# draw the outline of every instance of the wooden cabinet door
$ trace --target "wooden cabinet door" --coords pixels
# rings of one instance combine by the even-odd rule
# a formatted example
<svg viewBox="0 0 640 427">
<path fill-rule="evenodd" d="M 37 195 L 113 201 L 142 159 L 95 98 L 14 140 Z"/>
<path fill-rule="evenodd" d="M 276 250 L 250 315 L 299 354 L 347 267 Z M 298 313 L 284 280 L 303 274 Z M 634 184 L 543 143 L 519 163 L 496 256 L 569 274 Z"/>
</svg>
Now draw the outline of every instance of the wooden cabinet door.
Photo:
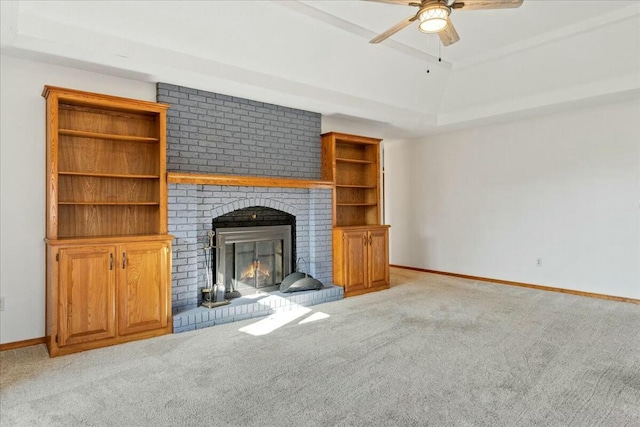
<svg viewBox="0 0 640 427">
<path fill-rule="evenodd" d="M 115 337 L 115 246 L 85 246 L 72 248 L 61 248 L 58 253 L 59 272 L 58 281 L 59 310 L 58 323 L 58 347 Z"/>
<path fill-rule="evenodd" d="M 344 279 L 345 291 L 351 291 L 363 289 L 367 287 L 367 237 L 365 232 L 361 231 L 343 231 L 344 247 L 343 259 L 344 265 Z"/>
<path fill-rule="evenodd" d="M 151 243 L 133 243 L 119 246 L 118 268 L 119 272 L 118 283 L 118 331 L 120 335 L 124 335 L 166 327 L 168 322 L 168 290 L 169 264 L 168 260 L 169 252 L 167 242 L 153 242 Z"/>
<path fill-rule="evenodd" d="M 388 240 L 388 230 L 386 229 L 375 230 L 369 231 L 369 281 L 371 287 L 383 286 L 389 284 Z"/>
</svg>

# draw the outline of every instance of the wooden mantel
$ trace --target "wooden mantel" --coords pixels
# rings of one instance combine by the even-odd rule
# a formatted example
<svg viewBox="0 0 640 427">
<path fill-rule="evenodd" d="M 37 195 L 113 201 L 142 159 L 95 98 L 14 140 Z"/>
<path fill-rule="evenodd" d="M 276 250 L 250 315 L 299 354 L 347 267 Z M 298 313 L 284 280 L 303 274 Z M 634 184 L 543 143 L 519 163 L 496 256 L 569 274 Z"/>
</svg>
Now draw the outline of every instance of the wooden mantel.
<svg viewBox="0 0 640 427">
<path fill-rule="evenodd" d="M 219 185 L 226 186 L 276 187 L 279 188 L 316 188 L 333 189 L 333 181 L 310 180 L 290 178 L 272 177 L 261 177 L 233 175 L 203 174 L 179 172 L 168 172 L 167 183 L 186 184 Z"/>
</svg>

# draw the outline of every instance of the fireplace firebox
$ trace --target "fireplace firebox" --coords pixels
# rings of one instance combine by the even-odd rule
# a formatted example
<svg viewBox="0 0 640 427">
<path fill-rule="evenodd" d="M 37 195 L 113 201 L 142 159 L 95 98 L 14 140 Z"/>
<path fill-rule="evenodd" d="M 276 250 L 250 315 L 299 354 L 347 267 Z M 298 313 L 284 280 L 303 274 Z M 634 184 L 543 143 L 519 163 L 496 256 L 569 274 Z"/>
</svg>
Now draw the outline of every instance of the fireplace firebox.
<svg viewBox="0 0 640 427">
<path fill-rule="evenodd" d="M 217 228 L 216 233 L 217 259 L 214 265 L 216 277 L 216 283 L 223 284 L 226 290 L 237 291 L 244 294 L 248 291 L 254 291 L 279 285 L 282 281 L 291 271 L 292 252 L 291 225 L 279 225 L 277 226 L 247 227 Z"/>
</svg>

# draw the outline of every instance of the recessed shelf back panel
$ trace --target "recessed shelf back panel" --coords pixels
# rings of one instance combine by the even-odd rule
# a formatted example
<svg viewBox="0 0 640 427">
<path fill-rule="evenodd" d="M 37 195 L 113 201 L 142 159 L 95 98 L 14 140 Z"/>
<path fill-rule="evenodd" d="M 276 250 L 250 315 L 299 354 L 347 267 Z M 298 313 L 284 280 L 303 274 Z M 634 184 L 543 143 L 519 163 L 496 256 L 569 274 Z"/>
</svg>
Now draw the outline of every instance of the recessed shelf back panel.
<svg viewBox="0 0 640 427">
<path fill-rule="evenodd" d="M 99 177 L 76 175 L 59 175 L 59 193 L 58 195 L 59 203 L 66 202 L 118 202 L 122 203 L 133 202 L 143 202 L 160 203 L 159 183 L 157 179 L 140 179 Z"/>
<path fill-rule="evenodd" d="M 89 205 L 59 205 L 60 224 L 58 232 L 59 238 L 112 236 L 121 236 L 147 234 L 159 234 L 159 205 L 109 205 L 91 204 Z"/>
<path fill-rule="evenodd" d="M 151 113 L 143 114 L 99 108 L 95 108 L 65 103 L 59 103 L 59 117 L 58 128 L 65 129 L 121 135 L 158 138 L 157 121 L 157 115 Z"/>
<path fill-rule="evenodd" d="M 159 175 L 159 147 L 154 144 L 75 137 L 69 136 L 59 136 L 58 161 L 58 168 L 60 172 L 103 172 L 125 174 L 134 174 Z"/>
</svg>

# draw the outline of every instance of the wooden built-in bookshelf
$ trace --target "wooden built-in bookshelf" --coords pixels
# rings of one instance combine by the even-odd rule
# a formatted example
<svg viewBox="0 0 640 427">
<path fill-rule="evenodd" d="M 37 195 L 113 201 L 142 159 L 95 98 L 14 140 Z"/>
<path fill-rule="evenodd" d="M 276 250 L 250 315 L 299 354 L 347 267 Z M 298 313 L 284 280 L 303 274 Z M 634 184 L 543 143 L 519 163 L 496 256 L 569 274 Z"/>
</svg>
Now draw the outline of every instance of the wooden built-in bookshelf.
<svg viewBox="0 0 640 427">
<path fill-rule="evenodd" d="M 46 230 L 47 256 L 47 309 L 46 342 L 52 356 L 75 352 L 171 332 L 170 246 L 172 237 L 167 234 L 166 115 L 167 105 L 55 87 L 45 86 L 47 125 L 47 213 Z"/>
<path fill-rule="evenodd" d="M 333 181 L 333 216 L 334 282 L 345 287 L 345 296 L 354 295 L 389 288 L 388 249 L 388 225 L 381 225 L 380 139 L 333 132 L 322 134 L 322 162 L 323 180 Z"/>
</svg>

